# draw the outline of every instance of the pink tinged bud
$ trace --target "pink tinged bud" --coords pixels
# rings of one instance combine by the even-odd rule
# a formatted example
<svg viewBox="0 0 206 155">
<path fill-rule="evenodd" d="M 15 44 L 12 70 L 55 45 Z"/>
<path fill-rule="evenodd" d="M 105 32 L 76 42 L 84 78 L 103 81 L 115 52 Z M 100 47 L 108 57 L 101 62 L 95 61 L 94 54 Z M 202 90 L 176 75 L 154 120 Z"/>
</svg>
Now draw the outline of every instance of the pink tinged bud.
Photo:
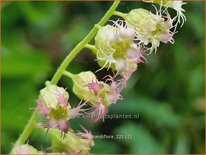
<svg viewBox="0 0 206 155">
<path fill-rule="evenodd" d="M 47 116 L 48 116 L 51 109 L 50 107 L 49 107 L 40 100 L 38 100 L 38 103 L 37 108 L 42 116 L 46 117 Z"/>
</svg>

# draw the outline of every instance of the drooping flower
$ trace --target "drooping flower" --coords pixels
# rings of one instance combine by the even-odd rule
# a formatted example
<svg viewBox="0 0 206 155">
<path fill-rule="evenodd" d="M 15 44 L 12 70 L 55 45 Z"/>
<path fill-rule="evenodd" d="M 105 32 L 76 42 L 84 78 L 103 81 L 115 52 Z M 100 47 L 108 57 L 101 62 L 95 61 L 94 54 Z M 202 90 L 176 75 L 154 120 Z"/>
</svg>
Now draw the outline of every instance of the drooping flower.
<svg viewBox="0 0 206 155">
<path fill-rule="evenodd" d="M 89 71 L 85 71 L 87 72 L 82 72 L 78 74 L 70 76 L 70 77 L 73 81 L 73 92 L 81 99 L 90 103 L 95 106 L 95 105 L 99 105 L 101 103 L 107 106 L 110 104 L 112 104 L 105 100 L 104 101 L 105 95 L 109 90 L 109 85 L 108 85 L 102 81 L 98 81 L 98 80 L 93 72 Z"/>
<path fill-rule="evenodd" d="M 151 45 L 148 49 L 151 53 L 154 49 L 156 51 L 160 44 L 160 42 L 166 43 L 171 42 L 169 43 L 174 43 L 173 35 L 176 33 L 171 29 L 174 28 L 173 21 L 175 20 L 171 18 L 168 12 L 164 15 L 160 14 L 162 13 L 158 11 L 154 14 L 147 10 L 140 8 L 139 9 L 135 9 L 126 14 L 121 14 L 124 19 L 125 19 L 129 26 L 133 27 L 135 30 L 136 36 L 136 40 L 138 40 L 140 45 L 142 42 L 145 46 L 151 44 Z"/>
<path fill-rule="evenodd" d="M 74 75 L 67 74 L 73 81 L 73 91 L 79 98 L 88 102 L 91 107 L 86 109 L 82 108 L 85 104 L 79 105 L 75 108 L 71 109 L 70 112 L 71 116 L 73 116 L 78 113 L 77 111 L 87 114 L 88 114 L 92 117 L 98 118 L 95 120 L 101 120 L 99 119 L 103 117 L 102 116 L 106 115 L 108 111 L 108 106 L 112 104 L 117 102 L 117 100 L 122 99 L 121 92 L 119 86 L 119 84 L 114 80 L 111 77 L 107 78 L 105 82 L 101 81 L 100 81 L 96 78 L 95 74 L 90 71 L 85 71 L 87 72 L 82 72 L 78 74 Z M 81 110 L 78 109 L 81 108 Z"/>
<path fill-rule="evenodd" d="M 136 70 L 138 62 L 139 63 L 143 61 L 138 61 L 136 60 L 143 56 L 144 52 L 139 50 L 138 46 L 134 42 L 136 34 L 135 35 L 135 30 L 125 22 L 123 21 L 117 20 L 119 21 L 114 22 L 113 26 L 109 25 L 104 26 L 100 29 L 99 30 L 95 38 L 95 45 L 98 50 L 97 54 L 96 52 L 97 57 L 97 61 L 100 66 L 102 67 L 98 70 L 100 70 L 104 68 L 110 68 L 114 71 L 118 71 L 116 72 L 125 78 L 129 79 L 130 75 Z M 136 61 L 131 60 L 131 57 L 129 57 L 131 49 L 140 56 L 135 58 Z"/>
<path fill-rule="evenodd" d="M 61 87 L 59 87 L 55 85 L 49 85 L 41 90 L 40 93 L 38 101 L 37 99 L 38 106 L 37 104 L 37 108 L 42 116 L 46 118 L 47 122 L 45 123 L 47 124 L 42 126 L 48 129 L 49 130 L 50 129 L 57 128 L 64 133 L 67 133 L 69 129 L 69 124 L 68 120 L 69 110 L 71 107 L 69 103 L 68 102 L 69 95 L 65 89 Z"/>
</svg>

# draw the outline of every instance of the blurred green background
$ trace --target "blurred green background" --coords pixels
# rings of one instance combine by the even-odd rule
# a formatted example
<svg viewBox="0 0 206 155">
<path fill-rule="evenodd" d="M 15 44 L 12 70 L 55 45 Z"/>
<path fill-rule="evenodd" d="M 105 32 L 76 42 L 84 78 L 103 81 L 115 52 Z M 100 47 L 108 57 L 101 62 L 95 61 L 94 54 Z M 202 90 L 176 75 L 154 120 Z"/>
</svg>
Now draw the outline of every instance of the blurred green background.
<svg viewBox="0 0 206 155">
<path fill-rule="evenodd" d="M 205 32 L 204 17 L 204 2 L 188 2 L 185 6 L 187 21 L 175 36 L 175 44 L 161 44 L 157 54 L 152 54 L 147 57 L 148 63 L 140 65 L 138 70 L 131 78 L 128 83 L 127 88 L 123 91 L 124 100 L 114 105 L 110 106 L 110 114 L 139 114 L 139 119 L 106 119 L 104 123 L 100 122 L 95 124 L 84 120 L 78 120 L 71 122 L 71 126 L 75 129 L 80 129 L 79 122 L 92 131 L 93 134 L 101 134 L 114 135 L 123 134 L 125 135 L 132 134 L 132 139 L 95 139 L 95 145 L 92 149 L 92 153 L 152 153 L 204 153 L 205 130 L 204 103 L 204 44 L 205 40 L 204 36 Z M 40 89 L 44 87 L 44 82 L 50 79 L 61 62 L 64 58 L 79 41 L 85 36 L 104 14 L 112 3 L 110 2 L 4 2 L 2 8 L 2 111 L 2 131 L 1 135 L 2 145 L 2 153 L 8 153 L 15 141 L 18 137 L 29 119 Z M 95 56 L 88 50 L 84 49 L 74 60 L 69 67 L 68 70 L 74 73 L 78 73 L 84 70 L 96 71 L 99 67 L 94 60 Z M 35 129 L 29 139 L 28 142 L 40 150 L 50 150 L 50 139 L 37 129 Z M 146 9 L 154 10 L 151 4 L 140 2 L 122 2 L 117 9 L 125 13 L 134 8 L 142 7 Z M 78 101 L 71 91 L 72 84 L 70 79 L 63 77 L 58 85 L 67 87 L 70 94 L 70 102 L 76 104 Z M 104 76 L 104 71 L 98 73 L 98 78 Z M 117 19 L 116 16 L 111 19 Z M 170 10 L 173 15 L 174 11 Z"/>
</svg>

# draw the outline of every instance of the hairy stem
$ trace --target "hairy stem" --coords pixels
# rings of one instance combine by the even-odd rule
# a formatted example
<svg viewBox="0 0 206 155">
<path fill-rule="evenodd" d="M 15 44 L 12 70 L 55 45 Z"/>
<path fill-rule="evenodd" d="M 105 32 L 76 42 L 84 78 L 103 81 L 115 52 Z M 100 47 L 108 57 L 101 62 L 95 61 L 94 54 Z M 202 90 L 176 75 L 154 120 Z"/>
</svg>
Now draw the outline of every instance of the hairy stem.
<svg viewBox="0 0 206 155">
<path fill-rule="evenodd" d="M 26 141 L 28 136 L 29 136 L 33 128 L 35 127 L 36 121 L 35 121 L 38 117 L 39 116 L 38 113 L 37 108 L 33 113 L 30 120 L 29 121 L 24 130 L 19 138 L 16 142 L 16 144 L 21 144 L 21 143 Z"/>
<path fill-rule="evenodd" d="M 95 24 L 93 28 L 85 38 L 76 46 L 64 60 L 60 66 L 57 70 L 53 77 L 51 81 L 51 84 L 57 84 L 63 74 L 64 70 L 65 71 L 69 64 L 74 58 L 85 46 L 87 44 L 91 41 L 96 34 L 99 28 L 104 25 L 107 21 L 114 13 L 120 2 L 120 0 L 115 0 L 115 1 L 108 11 L 107 12 L 97 24 Z M 24 144 L 27 139 L 31 133 L 34 127 L 35 127 L 35 123 L 39 115 L 37 111 L 38 110 L 35 110 L 28 123 L 20 136 L 17 140 L 15 144 Z"/>
<path fill-rule="evenodd" d="M 34 128 L 36 124 L 36 120 L 38 119 L 39 115 L 37 110 L 36 108 L 32 115 L 26 126 L 20 136 L 17 140 L 14 146 L 22 144 L 24 144 L 29 136 L 31 132 Z M 15 150 L 12 150 L 15 148 L 13 148 L 10 153 L 11 153 Z"/>
</svg>

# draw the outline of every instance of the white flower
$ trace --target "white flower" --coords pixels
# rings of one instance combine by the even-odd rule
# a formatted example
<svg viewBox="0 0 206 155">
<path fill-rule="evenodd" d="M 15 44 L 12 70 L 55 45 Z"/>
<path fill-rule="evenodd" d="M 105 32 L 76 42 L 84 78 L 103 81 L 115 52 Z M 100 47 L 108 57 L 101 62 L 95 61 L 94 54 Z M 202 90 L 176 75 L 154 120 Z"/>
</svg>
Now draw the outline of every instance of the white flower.
<svg viewBox="0 0 206 155">
<path fill-rule="evenodd" d="M 154 49 L 155 53 L 160 44 L 160 42 L 166 43 L 171 42 L 169 43 L 174 43 L 173 35 L 176 33 L 170 29 L 174 28 L 173 24 L 173 20 L 167 12 L 166 13 L 165 15 L 162 15 L 158 10 L 155 15 L 147 10 L 141 8 L 139 9 L 135 9 L 131 11 L 127 14 L 124 14 L 123 18 L 127 21 L 129 25 L 135 29 L 137 40 L 140 42 L 138 43 L 142 43 L 147 46 L 150 44 L 152 45 L 148 48 L 148 49 L 151 53 Z"/>
<path fill-rule="evenodd" d="M 136 70 L 138 62 L 139 63 L 143 61 L 138 61 L 136 60 L 140 58 L 134 57 L 130 58 L 131 52 L 131 48 L 136 55 L 136 53 L 140 54 L 138 56 L 143 55 L 144 53 L 142 50 L 140 53 L 138 46 L 134 43 L 136 35 L 135 29 L 130 26 L 128 26 L 127 22 L 119 20 L 117 21 L 113 21 L 113 26 L 109 25 L 107 25 L 101 28 L 98 32 L 95 38 L 95 45 L 98 50 L 97 55 L 97 59 L 98 63 L 101 67 L 98 71 L 104 68 L 110 68 L 115 71 L 126 79 L 128 79 L 132 73 Z M 112 37 L 110 36 L 113 35 Z"/>
</svg>

